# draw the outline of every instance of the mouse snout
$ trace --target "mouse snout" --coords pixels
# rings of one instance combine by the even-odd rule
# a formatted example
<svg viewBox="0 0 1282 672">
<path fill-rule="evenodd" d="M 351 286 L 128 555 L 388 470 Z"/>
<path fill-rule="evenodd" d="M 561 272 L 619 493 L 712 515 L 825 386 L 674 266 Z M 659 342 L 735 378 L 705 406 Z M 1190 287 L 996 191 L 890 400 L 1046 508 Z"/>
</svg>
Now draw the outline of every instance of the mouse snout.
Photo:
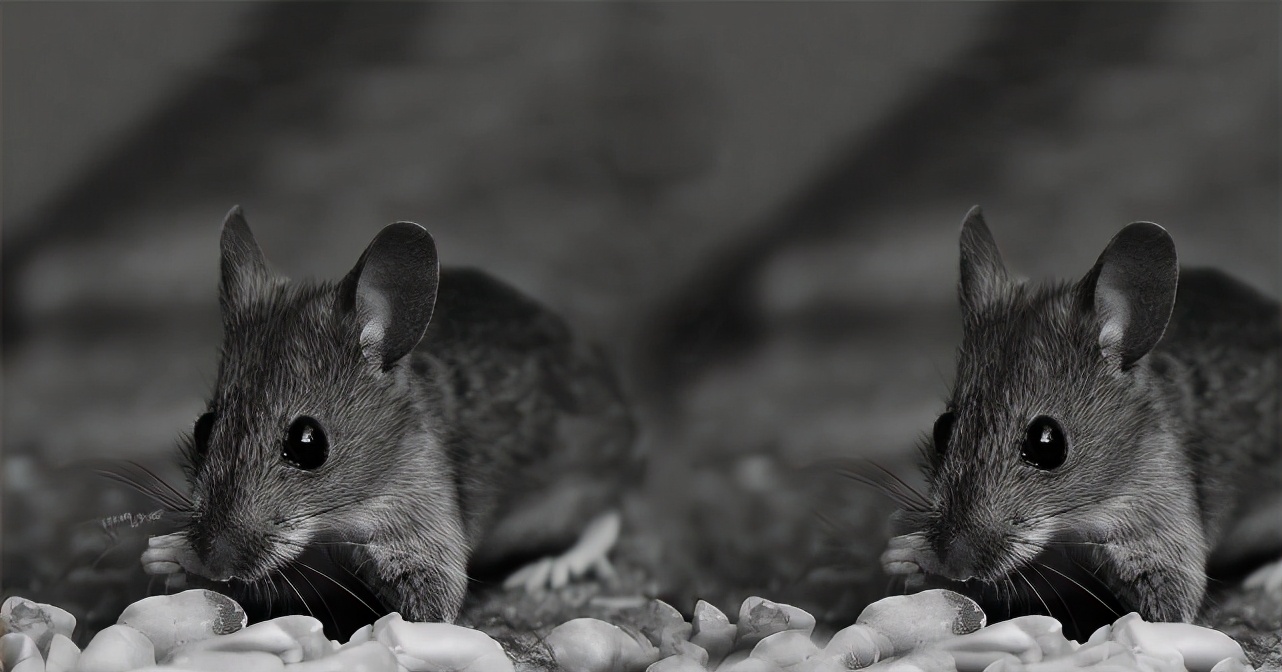
<svg viewBox="0 0 1282 672">
<path fill-rule="evenodd" d="M 252 580 L 260 578 L 269 571 L 264 565 L 263 555 L 266 548 L 266 540 L 246 530 L 229 528 L 220 530 L 210 530 L 191 535 L 192 545 L 203 568 L 202 575 L 209 579 L 217 581 L 226 581 L 231 579 Z"/>
<path fill-rule="evenodd" d="M 998 527 L 987 525 L 973 525 L 964 530 L 955 528 L 941 531 L 933 536 L 932 546 L 939 560 L 942 572 L 948 578 L 961 581 L 977 578 L 990 579 L 1001 574 L 1001 559 L 1005 556 L 1006 536 Z"/>
</svg>

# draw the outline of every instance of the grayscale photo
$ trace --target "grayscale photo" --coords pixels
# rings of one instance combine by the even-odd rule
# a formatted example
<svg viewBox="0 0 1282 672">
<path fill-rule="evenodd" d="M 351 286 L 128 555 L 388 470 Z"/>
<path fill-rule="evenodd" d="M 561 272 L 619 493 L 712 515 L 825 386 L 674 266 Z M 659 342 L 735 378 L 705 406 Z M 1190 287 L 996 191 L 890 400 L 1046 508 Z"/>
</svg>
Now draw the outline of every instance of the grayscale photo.
<svg viewBox="0 0 1282 672">
<path fill-rule="evenodd" d="M 19 672 L 235 671 L 362 672 L 1105 672 L 1241 672 L 1282 668 L 1282 6 L 1274 2 L 904 1 L 173 2 L 4 0 L 0 5 L 2 173 L 0 208 L 0 670 Z"/>
</svg>

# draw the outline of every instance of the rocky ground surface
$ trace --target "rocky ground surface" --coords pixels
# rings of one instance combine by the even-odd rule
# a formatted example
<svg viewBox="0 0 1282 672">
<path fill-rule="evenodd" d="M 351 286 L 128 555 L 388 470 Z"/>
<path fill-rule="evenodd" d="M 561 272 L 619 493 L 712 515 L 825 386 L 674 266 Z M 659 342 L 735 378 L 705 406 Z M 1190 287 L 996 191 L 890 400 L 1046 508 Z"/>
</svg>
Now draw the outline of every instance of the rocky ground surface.
<svg viewBox="0 0 1282 672">
<path fill-rule="evenodd" d="M 517 6 L 395 3 L 360 9 L 342 5 L 263 7 L 250 13 L 221 56 L 171 90 L 44 204 L 4 220 L 3 592 L 62 606 L 79 618 L 78 645 L 117 619 L 125 605 L 165 588 L 139 572 L 146 535 L 170 531 L 145 515 L 156 507 L 92 473 L 90 460 L 136 460 L 178 484 L 174 437 L 191 426 L 212 381 L 219 330 L 215 292 L 218 221 L 239 201 L 274 267 L 292 276 L 337 277 L 382 224 L 411 218 L 431 228 L 445 262 L 486 267 L 559 310 L 619 360 L 640 410 L 650 480 L 629 500 L 615 586 L 588 584 L 540 597 L 479 588 L 461 620 L 493 634 L 514 651 L 535 651 L 554 626 L 582 616 L 628 625 L 648 598 L 661 598 L 690 618 L 700 598 L 730 613 L 753 594 L 807 610 L 823 637 L 850 625 L 867 604 L 895 589 L 877 568 L 890 506 L 876 496 L 805 467 L 833 457 L 868 457 L 909 476 L 916 442 L 940 410 L 958 334 L 954 295 L 957 224 L 970 204 L 982 203 L 1012 269 L 1031 277 L 1079 277 L 1121 224 L 1143 218 L 1167 225 L 1185 263 L 1219 265 L 1275 296 L 1282 294 L 1279 255 L 1278 7 L 1267 4 L 957 4 L 819 3 L 802 10 L 775 4 Z M 1278 667 L 1282 606 L 1226 583 L 1217 586 L 1203 621 L 1238 638 L 1254 665 Z M 6 77 L 21 61 L 6 50 Z M 6 45 L 17 17 L 6 10 Z"/>
</svg>

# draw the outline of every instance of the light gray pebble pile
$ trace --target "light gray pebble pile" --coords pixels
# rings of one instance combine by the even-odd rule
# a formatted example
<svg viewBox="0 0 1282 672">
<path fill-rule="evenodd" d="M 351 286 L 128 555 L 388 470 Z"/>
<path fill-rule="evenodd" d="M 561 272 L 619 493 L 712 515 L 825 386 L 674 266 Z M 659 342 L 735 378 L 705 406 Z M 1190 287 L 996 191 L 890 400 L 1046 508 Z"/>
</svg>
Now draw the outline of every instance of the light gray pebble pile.
<svg viewBox="0 0 1282 672">
<path fill-rule="evenodd" d="M 700 600 L 689 623 L 673 607 L 654 600 L 648 624 L 640 629 L 589 618 L 571 620 L 550 631 L 545 640 L 558 664 L 567 672 L 820 672 L 866 669 L 872 672 L 1115 672 L 1240 672 L 1252 669 L 1239 645 L 1221 632 L 1188 624 L 1149 623 L 1132 613 L 1097 631 L 1083 644 L 1064 638 L 1059 621 L 1045 616 L 1025 616 L 987 626 L 984 612 L 971 600 L 951 591 L 935 590 L 887 598 L 869 605 L 854 624 L 838 632 L 822 645 L 815 640 L 815 617 L 798 608 L 755 597 L 744 600 L 735 623 L 714 606 Z M 246 672 L 515 672 L 514 664 L 496 641 L 478 630 L 448 624 L 406 622 L 395 612 L 355 632 L 345 644 L 325 638 L 320 621 L 308 616 L 287 616 L 249 625 L 242 607 L 228 597 L 207 590 L 191 590 L 173 595 L 149 597 L 126 608 L 116 624 L 100 631 L 82 651 L 70 639 L 76 619 L 62 609 L 11 596 L 0 609 L 0 659 L 6 672 L 107 672 L 200 670 Z"/>
</svg>

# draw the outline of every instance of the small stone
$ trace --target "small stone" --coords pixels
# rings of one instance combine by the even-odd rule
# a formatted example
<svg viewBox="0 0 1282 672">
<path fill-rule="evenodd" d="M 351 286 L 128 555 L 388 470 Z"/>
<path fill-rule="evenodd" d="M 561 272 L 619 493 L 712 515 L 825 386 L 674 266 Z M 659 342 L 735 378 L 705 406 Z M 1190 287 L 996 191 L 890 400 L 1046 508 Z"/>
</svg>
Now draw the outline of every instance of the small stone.
<svg viewBox="0 0 1282 672">
<path fill-rule="evenodd" d="M 868 668 L 869 672 L 956 672 L 956 666 L 953 657 L 946 652 L 931 650 L 912 652 L 911 654 L 878 663 Z"/>
<path fill-rule="evenodd" d="M 284 662 L 277 656 L 270 653 L 259 651 L 193 650 L 182 649 L 175 653 L 168 666 L 184 670 L 204 672 L 280 672 L 286 669 Z"/>
<path fill-rule="evenodd" d="M 973 654 L 965 657 L 969 661 L 978 661 L 985 655 L 991 656 L 991 663 L 1005 654 L 1013 655 L 1022 663 L 1038 662 L 1043 659 L 1042 649 L 1035 636 L 1062 632 L 1062 625 L 1055 618 L 1034 615 L 1021 617 L 996 623 L 971 633 L 943 640 L 934 645 L 937 650 Z M 982 670 L 988 663 L 984 663 L 977 669 Z M 978 663 L 969 662 L 968 667 Z"/>
<path fill-rule="evenodd" d="M 323 630 L 323 624 L 317 619 L 310 616 L 292 615 L 273 619 L 263 622 L 274 624 L 296 641 L 301 649 L 302 653 L 301 661 L 309 661 L 318 659 L 332 654 L 335 650 L 332 642 L 325 637 Z M 298 662 L 287 660 L 283 662 Z"/>
<path fill-rule="evenodd" d="M 885 635 L 864 625 L 852 625 L 837 632 L 819 655 L 820 660 L 834 661 L 845 666 L 845 669 L 857 669 L 873 665 L 882 659 L 893 655 L 894 648 L 889 638 Z"/>
<path fill-rule="evenodd" d="M 807 633 L 797 630 L 787 630 L 767 636 L 755 645 L 751 652 L 749 657 L 769 661 L 783 669 L 798 664 L 819 652 L 819 648 L 815 645 Z"/>
<path fill-rule="evenodd" d="M 157 660 L 164 661 L 169 659 L 173 652 L 189 643 L 239 631 L 247 624 L 247 617 L 243 609 L 234 599 L 213 591 L 197 589 L 170 595 L 161 595 L 145 598 L 126 607 L 116 623 L 130 626 L 145 634 L 154 643 Z"/>
<path fill-rule="evenodd" d="M 384 645 L 392 651 L 400 665 L 410 672 L 434 672 L 438 670 L 488 672 L 514 671 L 513 664 L 500 644 L 481 631 L 451 624 L 441 623 L 406 622 L 398 613 L 392 612 L 375 622 L 372 631 L 374 640 Z"/>
<path fill-rule="evenodd" d="M 387 646 L 375 641 L 365 641 L 359 643 L 342 645 L 334 654 L 322 658 L 289 665 L 285 669 L 291 672 L 398 672 L 398 659 Z"/>
<path fill-rule="evenodd" d="M 129 625 L 116 624 L 99 631 L 82 652 L 77 663 L 76 672 L 122 672 L 155 665 L 156 661 L 153 643 L 142 633 Z"/>
<path fill-rule="evenodd" d="M 699 646 L 707 652 L 709 663 L 714 665 L 722 661 L 734 646 L 736 628 L 724 613 L 706 601 L 699 600 L 696 604 L 691 622 L 692 628 L 690 642 Z"/>
<path fill-rule="evenodd" d="M 910 595 L 888 597 L 867 606 L 857 619 L 856 624 L 865 625 L 887 636 L 893 644 L 895 654 L 901 654 L 929 643 L 955 636 L 968 634 L 982 628 L 986 622 L 986 616 L 973 600 L 957 593 L 941 589 L 933 589 Z"/>
<path fill-rule="evenodd" d="M 80 648 L 67 636 L 57 633 L 52 639 L 45 662 L 46 672 L 72 672 L 75 668 L 81 653 Z"/>
<path fill-rule="evenodd" d="M 800 631 L 808 636 L 812 633 L 815 623 L 815 618 L 803 610 L 789 605 L 777 603 L 758 597 L 749 597 L 742 603 L 736 628 L 737 633 L 736 644 L 738 648 L 749 649 L 766 637 L 775 633 L 790 630 Z"/>
<path fill-rule="evenodd" d="M 1191 672 L 1208 672 L 1219 663 L 1226 659 L 1234 659 L 1245 664 L 1247 661 L 1244 651 L 1238 643 L 1225 634 L 1215 630 L 1187 623 L 1150 623 L 1145 621 L 1135 612 L 1121 618 L 1113 624 L 1112 639 L 1138 653 L 1168 661 L 1180 663 Z"/>
<path fill-rule="evenodd" d="M 287 616 L 253 624 L 229 634 L 190 642 L 173 652 L 172 659 L 177 660 L 179 655 L 189 655 L 199 651 L 268 653 L 277 657 L 284 663 L 296 663 L 308 659 L 322 656 L 330 652 L 329 640 L 324 638 L 321 622 L 311 616 Z"/>
<path fill-rule="evenodd" d="M 779 666 L 769 661 L 761 659 L 749 657 L 717 668 L 718 672 L 784 672 Z"/>
<path fill-rule="evenodd" d="M 7 633 L 23 633 L 28 635 L 35 643 L 42 656 L 47 655 L 50 643 L 55 633 L 71 638 L 76 624 L 75 616 L 56 606 L 35 602 L 15 595 L 5 600 L 0 607 L 0 631 Z"/>
<path fill-rule="evenodd" d="M 1022 670 L 1024 664 L 1013 654 L 1004 652 L 984 651 L 983 652 L 950 650 L 949 654 L 953 657 L 955 666 L 958 672 L 991 672 L 995 665 L 1001 669 L 1012 670 Z"/>
<path fill-rule="evenodd" d="M 701 647 L 689 641 L 676 643 L 676 655 L 687 657 L 697 660 L 702 664 L 707 665 L 709 659 L 709 655 L 707 651 Z"/>
<path fill-rule="evenodd" d="M 645 672 L 707 672 L 706 661 L 701 661 L 697 659 L 682 655 L 674 655 L 662 659 L 654 663 L 647 667 Z"/>
<path fill-rule="evenodd" d="M 630 672 L 644 669 L 659 659 L 659 651 L 643 637 L 631 635 L 615 625 L 591 618 L 578 618 L 559 625 L 544 639 L 558 664 L 567 672 Z"/>
<path fill-rule="evenodd" d="M 1252 672 L 1254 668 L 1248 664 L 1234 658 L 1226 658 L 1211 668 L 1210 672 Z"/>
<path fill-rule="evenodd" d="M 627 611 L 627 622 L 632 623 L 654 644 L 663 651 L 665 640 L 669 640 L 669 647 L 675 647 L 675 640 L 688 640 L 692 627 L 675 608 L 661 600 L 651 599 L 643 607 Z"/>
<path fill-rule="evenodd" d="M 363 643 L 371 640 L 373 625 L 371 624 L 366 624 L 352 633 L 348 641 L 349 644 Z"/>
<path fill-rule="evenodd" d="M 16 672 L 45 672 L 45 662 L 41 656 L 35 640 L 25 633 L 17 632 L 11 632 L 0 637 L 0 669 Z"/>
<path fill-rule="evenodd" d="M 1080 667 L 1092 666 L 1120 656 L 1124 656 L 1129 653 L 1127 648 L 1113 641 L 1105 640 L 1097 642 L 1084 644 L 1073 653 L 1065 658 Z"/>
</svg>

